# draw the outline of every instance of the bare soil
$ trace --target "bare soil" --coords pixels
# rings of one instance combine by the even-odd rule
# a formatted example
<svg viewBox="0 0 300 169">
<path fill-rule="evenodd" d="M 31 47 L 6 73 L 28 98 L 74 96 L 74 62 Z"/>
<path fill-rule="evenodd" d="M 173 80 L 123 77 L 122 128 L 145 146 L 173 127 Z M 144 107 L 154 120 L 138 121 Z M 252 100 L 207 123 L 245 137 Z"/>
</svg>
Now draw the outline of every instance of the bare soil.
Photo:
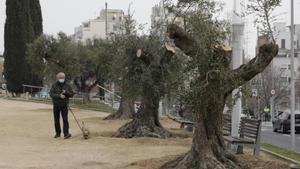
<svg viewBox="0 0 300 169">
<path fill-rule="evenodd" d="M 178 155 L 187 152 L 191 145 L 191 134 L 179 129 L 179 124 L 173 122 L 165 118 L 161 120 L 162 124 L 172 132 L 176 133 L 179 137 L 175 138 L 162 140 L 163 139 L 146 138 L 124 139 L 111 137 L 118 128 L 128 121 L 116 121 L 102 120 L 109 114 L 99 112 L 76 109 L 73 110 L 80 120 L 78 121 L 84 121 L 86 126 L 91 133 L 91 138 L 87 140 L 82 139 L 82 135 L 71 114 L 69 114 L 70 124 L 70 131 L 73 136 L 70 140 L 58 139 L 53 139 L 54 133 L 52 105 L 15 101 L 11 101 L 0 99 L 0 169 L 158 169 L 163 163 L 174 158 Z M 281 162 L 277 162 L 265 156 L 262 158 L 256 158 L 250 155 L 239 156 L 242 161 L 244 168 L 255 169 L 287 169 L 287 165 Z"/>
</svg>

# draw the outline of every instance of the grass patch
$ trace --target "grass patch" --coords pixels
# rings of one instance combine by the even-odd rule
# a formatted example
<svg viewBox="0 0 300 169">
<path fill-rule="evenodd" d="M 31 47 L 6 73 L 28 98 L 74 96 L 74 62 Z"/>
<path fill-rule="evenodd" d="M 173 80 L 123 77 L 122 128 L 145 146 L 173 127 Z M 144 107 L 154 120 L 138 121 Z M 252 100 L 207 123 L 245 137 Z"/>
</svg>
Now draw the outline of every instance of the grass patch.
<svg viewBox="0 0 300 169">
<path fill-rule="evenodd" d="M 78 99 L 79 100 L 70 100 L 70 105 L 75 108 L 87 110 L 97 111 L 101 112 L 110 113 L 115 112 L 115 110 L 109 106 L 104 104 L 99 101 L 93 101 L 86 103 L 82 103 L 82 100 Z M 5 98 L 5 99 L 9 100 L 31 102 L 35 103 L 52 104 L 52 100 L 50 99 L 34 99 L 32 98 L 28 100 L 23 98 L 19 98 L 18 97 L 14 98 Z M 4 97 L 0 97 L 0 98 L 4 98 Z"/>
<path fill-rule="evenodd" d="M 109 106 L 105 105 L 105 104 L 98 101 L 93 101 L 83 104 L 81 100 L 75 100 L 71 102 L 71 106 L 77 108 L 81 109 L 97 111 L 110 113 L 115 112 L 115 110 Z"/>
<path fill-rule="evenodd" d="M 297 161 L 300 162 L 300 153 L 297 153 L 284 148 L 282 148 L 272 145 L 264 143 L 260 146 L 265 149 L 273 152 L 287 157 Z"/>
</svg>

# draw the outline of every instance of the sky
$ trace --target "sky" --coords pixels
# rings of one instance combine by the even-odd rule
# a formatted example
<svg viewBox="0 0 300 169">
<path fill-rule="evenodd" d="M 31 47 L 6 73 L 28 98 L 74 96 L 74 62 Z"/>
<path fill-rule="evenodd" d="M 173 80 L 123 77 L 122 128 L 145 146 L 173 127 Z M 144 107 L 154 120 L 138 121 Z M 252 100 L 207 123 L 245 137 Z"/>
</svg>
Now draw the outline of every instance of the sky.
<svg viewBox="0 0 300 169">
<path fill-rule="evenodd" d="M 74 28 L 79 25 L 83 22 L 94 18 L 99 15 L 100 10 L 105 8 L 105 0 L 41 0 L 40 1 L 42 7 L 43 19 L 44 33 L 49 34 L 56 34 L 61 31 L 62 31 L 70 35 L 74 33 Z M 108 4 L 108 8 L 118 9 L 122 9 L 125 11 L 127 11 L 129 4 L 132 3 L 131 9 L 134 11 L 134 16 L 138 23 L 142 24 L 147 23 L 148 27 L 150 26 L 150 21 L 151 9 L 154 5 L 159 3 L 160 0 L 106 0 Z M 4 50 L 4 25 L 6 16 L 5 13 L 5 0 L 0 0 L 0 54 L 2 54 Z M 277 13 L 281 13 L 285 12 L 286 14 L 281 17 L 284 18 L 280 21 L 285 21 L 289 19 L 289 11 L 290 0 L 283 0 L 283 7 L 277 10 Z M 225 14 L 232 10 L 233 4 L 233 0 L 223 0 L 226 4 L 224 11 Z M 256 34 L 253 29 L 253 25 L 250 24 L 250 28 L 247 28 L 246 35 L 247 37 L 251 37 Z M 295 15 L 295 22 L 300 24 L 300 10 L 296 10 Z M 295 0 L 295 9 L 300 9 L 300 0 Z M 249 41 L 253 41 L 254 39 L 248 38 Z M 253 20 L 250 17 L 249 20 Z"/>
</svg>

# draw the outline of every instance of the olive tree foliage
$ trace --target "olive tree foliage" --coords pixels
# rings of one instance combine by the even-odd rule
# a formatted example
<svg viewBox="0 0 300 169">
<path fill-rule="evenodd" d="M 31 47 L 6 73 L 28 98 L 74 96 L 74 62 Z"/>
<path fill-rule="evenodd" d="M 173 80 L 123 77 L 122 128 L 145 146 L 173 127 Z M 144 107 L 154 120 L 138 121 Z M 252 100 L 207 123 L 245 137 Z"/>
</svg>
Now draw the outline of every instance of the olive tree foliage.
<svg viewBox="0 0 300 169">
<path fill-rule="evenodd" d="M 79 74 L 80 70 L 79 57 L 77 47 L 78 49 L 78 45 L 72 42 L 71 38 L 69 38 L 66 34 L 62 33 L 58 33 L 57 37 L 52 36 L 48 35 L 43 35 L 41 36 L 31 44 L 28 47 L 27 55 L 28 57 L 27 59 L 33 70 L 35 72 L 46 82 L 55 80 L 55 76 L 58 72 L 62 71 L 66 73 L 68 80 L 72 80 Z"/>
<path fill-rule="evenodd" d="M 74 82 L 74 83 L 79 91 L 85 93 L 89 93 L 92 87 L 108 78 L 108 72 L 110 64 L 110 43 L 104 40 L 95 40 L 86 42 L 86 46 L 80 43 L 76 43 L 72 41 L 72 39 L 63 33 L 58 33 L 57 37 L 52 36 L 48 35 L 43 35 L 39 37 L 36 41 L 29 45 L 27 53 L 29 63 L 34 71 L 38 73 L 40 77 L 44 79 L 44 83 L 52 82 L 55 80 L 55 76 L 59 71 L 65 72 L 67 76 L 67 80 Z"/>
<path fill-rule="evenodd" d="M 275 34 L 276 32 L 276 31 L 272 24 L 277 20 L 277 16 L 275 15 L 274 14 L 274 10 L 281 5 L 282 0 L 249 0 L 248 4 L 247 5 L 247 10 L 246 14 L 255 14 L 253 15 L 257 17 L 256 18 L 254 22 L 257 24 L 261 34 L 262 35 L 266 36 L 266 37 L 274 42 L 275 42 L 274 32 Z"/>
<path fill-rule="evenodd" d="M 104 83 L 108 81 L 110 76 L 109 75 L 112 59 L 112 47 L 111 42 L 101 39 L 88 40 L 85 45 L 78 44 L 78 51 L 80 67 L 80 72 L 77 76 L 74 81 L 78 89 L 86 95 L 86 98 L 89 102 L 89 94 L 92 89 L 98 84 L 104 87 Z M 100 89 L 100 96 L 104 97 L 104 91 Z"/>
<path fill-rule="evenodd" d="M 217 19 L 216 15 L 221 9 L 219 2 L 208 0 L 178 0 L 178 2 L 170 7 L 174 11 L 179 13 L 178 16 L 184 17 L 186 21 L 186 27 L 184 29 L 176 25 L 170 25 L 168 29 L 168 37 L 173 40 L 176 47 L 180 49 L 187 57 L 188 62 L 184 68 L 189 79 L 184 87 L 184 99 L 185 105 L 189 107 L 193 114 L 194 127 L 193 138 L 193 143 L 190 151 L 174 160 L 171 161 L 162 166 L 161 169 L 169 169 L 173 168 L 188 169 L 211 169 L 240 168 L 237 159 L 227 151 L 224 141 L 222 130 L 223 113 L 226 99 L 231 94 L 233 90 L 245 84 L 265 69 L 277 54 L 278 50 L 278 46 L 272 43 L 264 45 L 260 48 L 257 56 L 245 64 L 234 70 L 230 69 L 231 55 L 231 50 L 225 47 L 229 31 L 227 23 Z"/>
<path fill-rule="evenodd" d="M 133 18 L 133 14 L 131 14 L 129 6 L 127 17 L 124 18 L 124 24 L 122 25 L 118 34 L 114 34 L 110 37 L 111 47 L 111 62 L 108 75 L 109 75 L 110 82 L 114 82 L 118 86 L 120 90 L 118 94 L 121 96 L 120 106 L 116 113 L 113 113 L 106 117 L 105 120 L 128 119 L 132 118 L 134 114 L 134 97 L 132 97 L 129 91 L 130 85 L 129 83 L 128 68 L 131 64 L 130 59 L 131 55 L 128 51 L 133 48 L 136 43 L 138 37 L 137 33 L 137 29 L 136 22 Z"/>
<path fill-rule="evenodd" d="M 136 114 L 133 111 L 133 106 L 127 106 L 127 113 L 125 113 L 125 117 L 131 116 L 134 119 L 120 128 L 116 136 L 129 138 L 136 137 L 154 137 L 165 138 L 171 136 L 171 133 L 164 129 L 159 120 L 158 109 L 160 100 L 166 91 L 166 80 L 171 73 L 169 72 L 176 69 L 175 62 L 179 63 L 177 60 L 172 58 L 172 54 L 167 51 L 163 42 L 160 37 L 154 34 L 146 35 L 140 35 L 136 32 L 142 32 L 143 30 L 137 26 L 135 21 L 131 19 L 130 16 L 126 21 L 125 26 L 125 31 L 123 33 L 115 35 L 111 38 L 113 49 L 113 60 L 111 70 L 112 78 L 115 82 L 119 82 L 122 89 L 122 99 L 126 98 L 127 105 L 133 105 L 133 101 L 137 100 L 141 101 L 141 107 Z M 120 105 L 120 108 L 116 115 L 109 116 L 109 120 L 112 117 L 123 118 L 124 110 L 121 111 L 122 107 Z"/>
<path fill-rule="evenodd" d="M 130 38 L 131 42 L 125 50 L 128 59 L 127 65 L 123 67 L 125 75 L 123 76 L 128 79 L 126 82 L 128 87 L 126 92 L 128 92 L 131 97 L 141 99 L 141 106 L 137 113 L 134 117 L 133 120 L 121 127 L 118 131 L 117 136 L 129 138 L 136 137 L 152 137 L 165 138 L 170 137 L 173 135 L 160 124 L 158 109 L 160 100 L 164 95 L 166 91 L 166 80 L 171 71 L 174 70 L 172 65 L 180 60 L 172 55 L 175 55 L 167 49 L 165 44 L 162 43 L 159 38 L 154 35 L 150 35 L 148 36 L 133 36 Z"/>
</svg>

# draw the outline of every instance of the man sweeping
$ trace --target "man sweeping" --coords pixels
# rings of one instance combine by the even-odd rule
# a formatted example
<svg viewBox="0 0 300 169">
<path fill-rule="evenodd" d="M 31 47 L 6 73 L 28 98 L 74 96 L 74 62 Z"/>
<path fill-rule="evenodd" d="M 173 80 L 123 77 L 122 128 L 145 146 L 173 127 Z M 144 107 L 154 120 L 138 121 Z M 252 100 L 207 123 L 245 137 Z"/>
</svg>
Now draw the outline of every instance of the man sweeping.
<svg viewBox="0 0 300 169">
<path fill-rule="evenodd" d="M 67 84 L 65 78 L 65 73 L 61 72 L 56 75 L 56 83 L 53 84 L 51 89 L 50 92 L 50 97 L 52 98 L 53 104 L 54 119 L 55 125 L 55 130 L 56 134 L 55 134 L 54 138 L 59 138 L 61 135 L 60 116 L 61 114 L 63 121 L 63 129 L 64 139 L 68 139 L 72 136 L 69 132 L 68 112 L 69 100 L 69 98 L 73 97 L 74 93 L 70 85 Z"/>
</svg>

